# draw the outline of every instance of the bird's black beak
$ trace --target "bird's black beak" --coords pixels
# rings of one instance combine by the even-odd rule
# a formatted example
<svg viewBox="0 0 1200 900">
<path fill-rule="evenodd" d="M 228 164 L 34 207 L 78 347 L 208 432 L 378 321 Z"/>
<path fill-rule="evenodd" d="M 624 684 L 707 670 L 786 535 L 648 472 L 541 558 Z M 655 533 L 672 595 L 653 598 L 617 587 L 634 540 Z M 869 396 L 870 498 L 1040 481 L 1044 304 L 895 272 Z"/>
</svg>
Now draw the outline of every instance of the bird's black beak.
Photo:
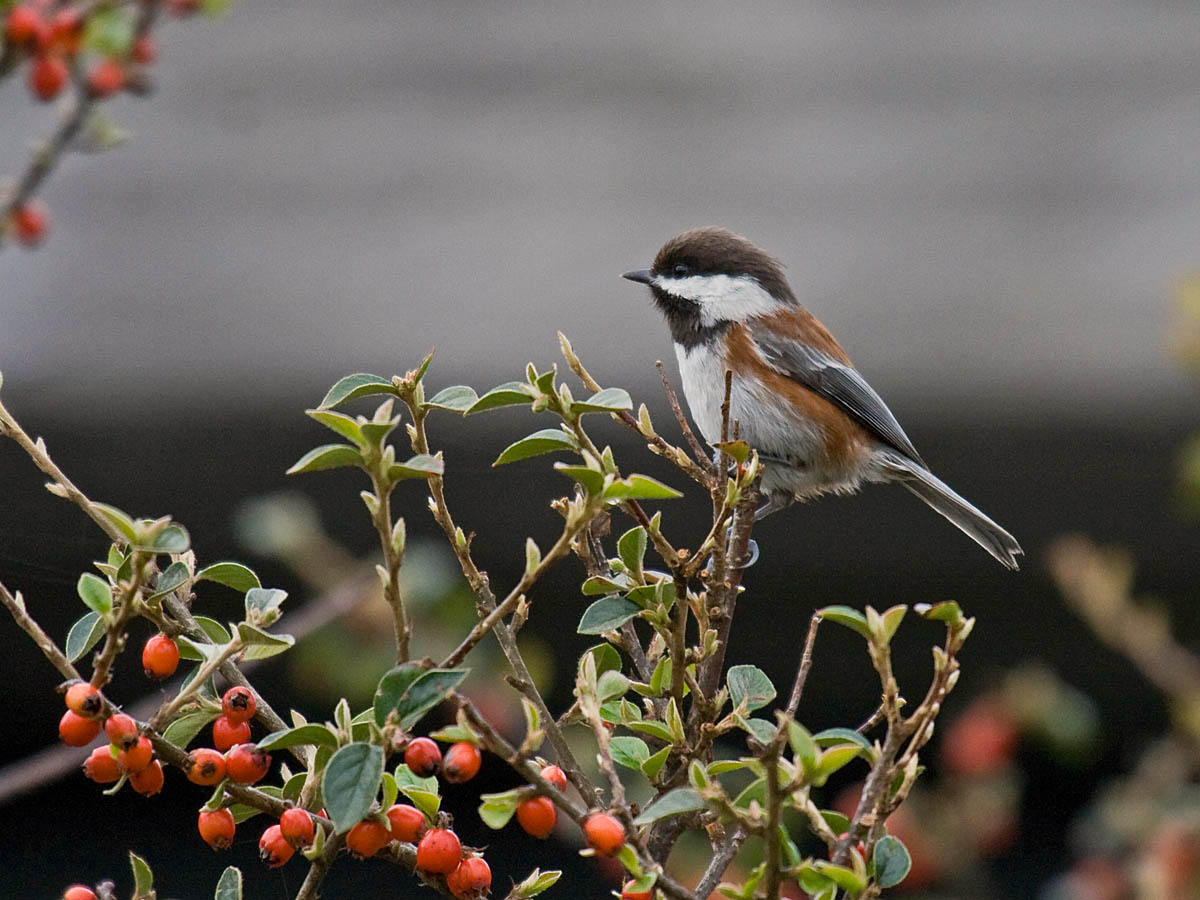
<svg viewBox="0 0 1200 900">
<path fill-rule="evenodd" d="M 623 273 L 622 277 L 629 280 L 649 285 L 652 279 L 650 270 L 636 270 Z"/>
</svg>

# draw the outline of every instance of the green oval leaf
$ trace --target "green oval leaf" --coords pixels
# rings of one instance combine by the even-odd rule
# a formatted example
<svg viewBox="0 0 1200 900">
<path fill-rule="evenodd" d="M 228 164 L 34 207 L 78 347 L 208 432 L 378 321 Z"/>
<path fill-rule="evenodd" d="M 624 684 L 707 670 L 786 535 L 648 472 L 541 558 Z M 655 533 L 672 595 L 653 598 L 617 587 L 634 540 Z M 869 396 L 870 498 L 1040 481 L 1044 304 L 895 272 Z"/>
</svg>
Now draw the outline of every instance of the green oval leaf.
<svg viewBox="0 0 1200 900">
<path fill-rule="evenodd" d="M 93 502 L 92 507 L 99 512 L 107 519 L 131 542 L 135 541 L 137 534 L 136 526 L 132 518 L 120 509 L 106 504 Z"/>
<path fill-rule="evenodd" d="M 111 589 L 108 583 L 94 574 L 88 573 L 83 573 L 77 583 L 77 592 L 84 604 L 97 613 L 103 615 L 111 611 L 113 604 Z"/>
<path fill-rule="evenodd" d="M 743 703 L 748 711 L 754 711 L 770 703 L 776 697 L 776 690 L 766 674 L 753 665 L 738 665 L 730 668 L 727 677 L 727 683 L 735 709 L 740 708 Z"/>
<path fill-rule="evenodd" d="M 296 640 L 291 634 L 270 634 L 245 622 L 237 624 L 238 637 L 247 645 L 242 655 L 242 660 L 266 659 L 284 652 L 292 647 Z"/>
<path fill-rule="evenodd" d="M 507 406 L 532 403 L 533 398 L 532 389 L 523 382 L 512 381 L 505 383 L 494 388 L 483 395 L 465 411 L 465 415 L 470 415 L 496 408 Z"/>
<path fill-rule="evenodd" d="M 177 589 L 188 582 L 190 575 L 187 565 L 180 560 L 169 565 L 158 577 L 154 584 L 153 593 L 150 595 L 152 599 L 163 596 Z"/>
<path fill-rule="evenodd" d="M 196 581 L 206 580 L 218 583 L 243 593 L 252 589 L 261 587 L 261 583 L 257 575 L 248 567 L 240 563 L 228 561 L 213 564 L 199 571 L 195 577 Z"/>
<path fill-rule="evenodd" d="M 92 611 L 87 613 L 73 624 L 68 634 L 65 642 L 64 651 L 69 661 L 74 662 L 79 659 L 96 645 L 106 630 L 104 621 L 99 613 Z"/>
<path fill-rule="evenodd" d="M 473 388 L 465 385 L 458 385 L 444 388 L 423 404 L 427 407 L 434 407 L 464 413 L 478 402 L 479 397 Z"/>
<path fill-rule="evenodd" d="M 286 591 L 279 589 L 265 589 L 258 587 L 254 587 L 247 590 L 244 600 L 246 615 L 249 622 L 260 625 L 269 625 L 278 619 L 280 614 L 279 609 L 288 596 Z"/>
<path fill-rule="evenodd" d="M 847 606 L 839 605 L 833 605 L 818 611 L 819 615 L 824 619 L 838 623 L 855 631 L 869 640 L 871 639 L 871 632 L 864 615 L 860 612 Z"/>
<path fill-rule="evenodd" d="M 640 738 L 622 735 L 611 738 L 610 743 L 610 752 L 614 762 L 625 767 L 639 772 L 643 765 L 650 757 L 649 747 Z"/>
<path fill-rule="evenodd" d="M 426 478 L 435 475 L 444 475 L 444 460 L 439 456 L 424 454 L 418 454 L 401 464 L 395 464 L 389 467 L 388 472 L 389 479 L 394 482 L 407 479 Z"/>
<path fill-rule="evenodd" d="M 295 474 L 319 471 L 343 467 L 363 466 L 363 459 L 357 448 L 343 444 L 331 444 L 315 448 L 307 453 L 287 470 L 285 474 Z"/>
<path fill-rule="evenodd" d="M 388 716 L 394 712 L 403 730 L 409 730 L 424 715 L 444 699 L 468 674 L 468 669 L 436 669 L 423 670 L 412 664 L 405 664 L 392 670 L 381 679 L 374 701 L 374 716 L 377 725 L 382 726 L 387 720 Z"/>
<path fill-rule="evenodd" d="M 307 415 L 357 446 L 362 447 L 365 442 L 362 428 L 354 418 L 331 410 L 322 409 L 304 411 Z"/>
<path fill-rule="evenodd" d="M 911 857 L 904 844 L 893 835 L 885 835 L 875 845 L 872 859 L 877 883 L 883 888 L 889 888 L 899 884 L 906 878 L 911 868 Z"/>
<path fill-rule="evenodd" d="M 302 745 L 325 746 L 335 749 L 338 745 L 337 735 L 325 725 L 310 723 L 301 726 L 274 732 L 265 736 L 257 742 L 259 749 L 266 750 L 285 749 Z"/>
<path fill-rule="evenodd" d="M 572 478 L 578 482 L 592 495 L 598 494 L 602 490 L 604 483 L 604 474 L 585 465 L 574 465 L 556 461 L 554 465 L 555 470 L 564 475 Z"/>
<path fill-rule="evenodd" d="M 516 789 L 499 793 L 481 795 L 481 803 L 478 809 L 479 816 L 486 826 L 495 830 L 503 829 L 511 819 L 522 798 L 522 792 Z"/>
<path fill-rule="evenodd" d="M 592 412 L 616 412 L 632 410 L 632 401 L 628 392 L 620 388 L 605 388 L 585 400 L 572 403 L 570 412 L 577 414 Z"/>
<path fill-rule="evenodd" d="M 590 635 L 601 634 L 616 629 L 642 611 L 640 606 L 619 595 L 614 594 L 600 599 L 591 604 L 583 614 L 577 628 L 577 633 Z"/>
<path fill-rule="evenodd" d="M 172 743 L 185 749 L 207 724 L 217 718 L 220 712 L 199 709 L 182 714 L 172 722 L 163 732 L 163 738 Z"/>
<path fill-rule="evenodd" d="M 169 524 L 155 535 L 150 545 L 146 548 L 158 553 L 172 554 L 185 552 L 191 546 L 189 534 L 183 526 L 176 524 Z"/>
<path fill-rule="evenodd" d="M 329 409 L 349 400 L 364 396 L 379 394 L 387 394 L 396 395 L 397 391 L 391 381 L 375 375 L 364 373 L 357 373 L 342 378 L 331 388 L 319 405 L 319 409 Z"/>
<path fill-rule="evenodd" d="M 652 780 L 656 778 L 668 758 L 671 751 L 671 746 L 666 746 L 648 758 L 641 766 L 641 770 L 646 777 Z"/>
<path fill-rule="evenodd" d="M 603 499 L 610 502 L 619 502 L 635 499 L 671 499 L 683 496 L 681 492 L 650 477 L 637 474 L 633 474 L 627 478 L 614 480 L 603 492 Z"/>
<path fill-rule="evenodd" d="M 130 850 L 129 857 L 135 883 L 134 890 L 134 900 L 142 900 L 142 898 L 148 898 L 152 895 L 153 887 L 153 876 L 150 868 L 146 861 Z"/>
<path fill-rule="evenodd" d="M 326 811 L 334 823 L 338 834 L 345 833 L 368 814 L 381 785 L 384 763 L 382 749 L 363 742 L 356 742 L 344 746 L 333 755 L 326 766 L 322 779 L 322 793 Z"/>
<path fill-rule="evenodd" d="M 493 467 L 532 457 L 558 451 L 572 451 L 576 450 L 573 438 L 558 429 L 543 429 L 509 445 L 494 462 Z"/>
<path fill-rule="evenodd" d="M 630 572 L 637 573 L 641 572 L 648 541 L 646 529 L 641 526 L 637 526 L 627 531 L 619 538 L 617 546 L 618 554 Z"/>
<path fill-rule="evenodd" d="M 853 743 L 860 747 L 866 758 L 873 761 L 875 756 L 875 749 L 867 738 L 853 729 L 847 728 L 829 728 L 815 734 L 812 738 L 819 746 L 826 747 L 840 744 Z"/>
<path fill-rule="evenodd" d="M 217 883 L 213 900 L 243 900 L 243 886 L 242 873 L 236 867 L 230 866 L 224 870 Z"/>
<path fill-rule="evenodd" d="M 695 789 L 688 787 L 682 787 L 673 789 L 655 800 L 634 820 L 634 824 L 638 826 L 646 825 L 659 819 L 704 809 L 706 805 L 703 799 Z"/>
</svg>

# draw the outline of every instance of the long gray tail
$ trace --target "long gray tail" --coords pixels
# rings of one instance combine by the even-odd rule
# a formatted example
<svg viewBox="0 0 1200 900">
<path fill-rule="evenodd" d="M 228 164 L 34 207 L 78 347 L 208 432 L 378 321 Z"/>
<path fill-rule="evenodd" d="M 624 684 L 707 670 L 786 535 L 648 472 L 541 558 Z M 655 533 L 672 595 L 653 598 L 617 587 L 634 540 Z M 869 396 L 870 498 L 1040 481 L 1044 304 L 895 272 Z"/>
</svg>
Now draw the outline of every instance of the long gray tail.
<svg viewBox="0 0 1200 900">
<path fill-rule="evenodd" d="M 909 459 L 892 455 L 888 457 L 889 466 L 899 482 L 974 540 L 1009 570 L 1018 570 L 1017 556 L 1024 553 L 1014 537 L 921 465 Z"/>
</svg>

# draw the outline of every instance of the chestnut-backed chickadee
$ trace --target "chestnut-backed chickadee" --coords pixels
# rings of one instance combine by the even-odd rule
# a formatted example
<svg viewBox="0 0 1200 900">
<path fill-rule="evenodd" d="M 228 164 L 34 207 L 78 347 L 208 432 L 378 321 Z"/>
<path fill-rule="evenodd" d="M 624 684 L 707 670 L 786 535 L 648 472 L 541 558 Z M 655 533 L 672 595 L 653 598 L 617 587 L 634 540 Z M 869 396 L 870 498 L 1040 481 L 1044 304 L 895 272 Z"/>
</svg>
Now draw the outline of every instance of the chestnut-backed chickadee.
<svg viewBox="0 0 1200 900">
<path fill-rule="evenodd" d="M 767 498 L 756 519 L 821 493 L 852 493 L 864 482 L 899 482 L 952 522 L 1009 569 L 1016 569 L 1021 548 L 1012 536 L 931 473 L 891 412 L 851 363 L 845 352 L 825 327 L 797 301 L 783 275 L 780 263 L 748 240 L 723 228 L 707 227 L 686 231 L 664 244 L 651 269 L 628 272 L 622 277 L 648 285 L 671 330 L 687 403 L 704 438 L 711 443 L 720 441 L 725 372 L 731 371 L 730 419 L 739 421 L 740 437 L 757 450 L 764 465 L 761 489 Z"/>
</svg>

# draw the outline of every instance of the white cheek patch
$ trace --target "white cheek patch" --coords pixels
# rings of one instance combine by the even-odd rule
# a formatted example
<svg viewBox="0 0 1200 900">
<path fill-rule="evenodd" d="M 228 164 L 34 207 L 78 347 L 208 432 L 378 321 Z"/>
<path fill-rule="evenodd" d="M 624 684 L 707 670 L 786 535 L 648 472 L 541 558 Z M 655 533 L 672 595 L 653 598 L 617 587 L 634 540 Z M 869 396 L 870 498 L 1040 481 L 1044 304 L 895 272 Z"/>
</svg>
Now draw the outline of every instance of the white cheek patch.
<svg viewBox="0 0 1200 900">
<path fill-rule="evenodd" d="M 776 311 L 782 303 L 770 295 L 755 279 L 748 277 L 733 277 L 719 273 L 718 275 L 695 275 L 682 278 L 672 278 L 660 275 L 654 277 L 653 283 L 668 293 L 698 303 L 702 326 L 708 327 L 718 322 L 729 321 L 740 322 L 756 316 L 769 314 Z"/>
</svg>

